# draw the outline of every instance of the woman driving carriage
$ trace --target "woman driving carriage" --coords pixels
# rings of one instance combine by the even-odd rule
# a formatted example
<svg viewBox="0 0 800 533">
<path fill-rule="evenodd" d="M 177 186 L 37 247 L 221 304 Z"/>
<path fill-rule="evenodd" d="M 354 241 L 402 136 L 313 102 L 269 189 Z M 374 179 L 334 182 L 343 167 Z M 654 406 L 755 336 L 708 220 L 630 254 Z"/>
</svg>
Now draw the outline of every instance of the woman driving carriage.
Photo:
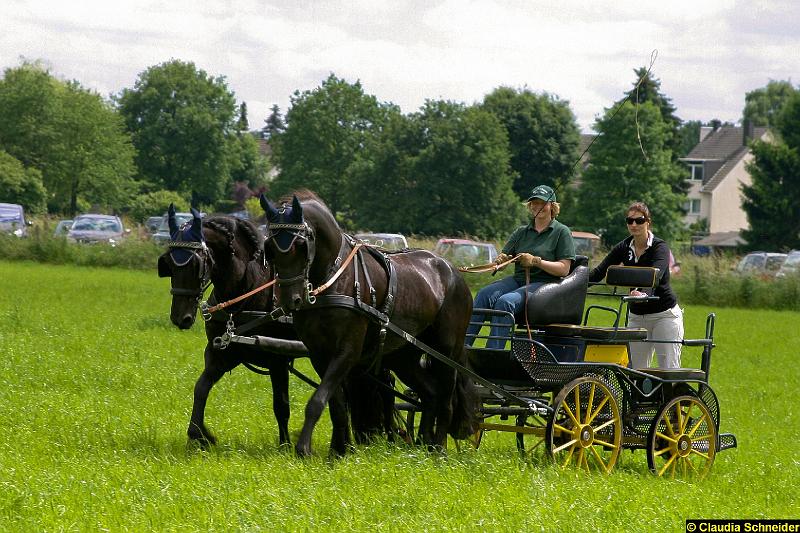
<svg viewBox="0 0 800 533">
<path fill-rule="evenodd" d="M 516 316 L 524 308 L 526 291 L 530 293 L 545 283 L 553 282 L 568 274 L 575 256 L 575 248 L 570 229 L 556 220 L 560 210 L 554 190 L 546 185 L 539 185 L 533 189 L 525 204 L 531 216 L 531 222 L 516 229 L 511 235 L 495 262 L 499 265 L 514 256 L 520 257 L 515 266 L 514 275 L 492 283 L 478 291 L 472 307 L 506 311 Z M 490 337 L 506 336 L 513 323 L 508 316 L 493 316 Z M 471 345 L 480 329 L 481 314 L 473 315 L 467 331 L 467 343 Z M 500 338 L 489 338 L 486 348 L 504 348 L 505 340 Z M 526 285 L 526 268 L 530 270 L 529 284 Z"/>
<path fill-rule="evenodd" d="M 641 202 L 635 202 L 628 207 L 625 219 L 630 236 L 616 245 L 596 268 L 590 272 L 589 279 L 593 283 L 603 279 L 609 266 L 622 264 L 628 266 L 655 267 L 659 269 L 659 279 L 655 288 L 630 291 L 632 296 L 657 296 L 658 300 L 653 301 L 631 302 L 629 306 L 629 326 L 647 329 L 649 338 L 668 341 L 681 341 L 684 335 L 683 314 L 677 302 L 677 297 L 670 285 L 670 258 L 672 254 L 666 242 L 653 234 L 651 230 L 651 215 L 648 206 Z M 655 350 L 660 368 L 681 368 L 681 344 L 677 342 L 632 342 L 630 347 L 631 353 L 631 364 L 633 368 L 648 368 Z"/>
</svg>

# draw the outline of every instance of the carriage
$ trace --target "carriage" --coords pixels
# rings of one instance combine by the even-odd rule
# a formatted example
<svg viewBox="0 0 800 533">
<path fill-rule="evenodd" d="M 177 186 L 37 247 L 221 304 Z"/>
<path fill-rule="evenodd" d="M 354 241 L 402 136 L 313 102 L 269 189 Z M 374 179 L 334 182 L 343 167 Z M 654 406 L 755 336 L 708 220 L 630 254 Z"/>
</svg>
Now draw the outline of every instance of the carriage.
<svg viewBox="0 0 800 533">
<path fill-rule="evenodd" d="M 703 350 L 700 369 L 631 369 L 628 362 L 629 344 L 647 339 L 646 330 L 626 326 L 627 288 L 655 286 L 657 271 L 647 268 L 611 267 L 602 286 L 588 286 L 588 258 L 574 260 L 570 274 L 557 283 L 545 285 L 533 292 L 523 317 L 512 317 L 518 325 L 501 338 L 506 347 L 493 349 L 483 346 L 489 335 L 480 332 L 465 340 L 466 323 L 451 330 L 463 332 L 452 352 L 466 354 L 461 360 L 435 343 L 437 337 L 413 333 L 409 320 L 393 320 L 393 268 L 402 268 L 405 252 L 389 254 L 342 234 L 332 233 L 337 245 L 324 271 L 325 285 L 316 280 L 317 290 L 309 287 L 313 262 L 324 254 L 318 249 L 325 233 L 305 220 L 296 197 L 293 221 L 290 209 L 268 211 L 277 253 L 282 253 L 301 241 L 306 259 L 294 276 L 280 275 L 289 286 L 281 295 L 296 307 L 294 317 L 316 310 L 361 317 L 370 342 L 359 347 L 379 352 L 404 346 L 403 353 L 412 355 L 413 364 L 399 369 L 414 379 L 431 367 L 450 369 L 477 390 L 476 423 L 468 439 L 477 447 L 485 431 L 515 432 L 518 450 L 528 456 L 540 452 L 562 465 L 611 472 L 622 449 L 645 449 L 650 470 L 660 476 L 701 478 L 709 472 L 717 452 L 737 446 L 734 435 L 720 433 L 720 406 L 709 380 L 715 316 L 708 315 L 703 339 L 647 340 L 653 342 L 676 342 Z M 281 316 L 281 311 L 251 311 L 228 317 L 224 331 L 212 340 L 215 351 L 243 345 L 287 360 L 293 373 L 292 359 L 316 352 L 308 341 L 326 343 L 331 339 L 307 336 L 308 331 L 324 331 L 325 321 L 299 326 L 300 338 L 259 334 L 256 328 Z M 419 387 L 393 392 L 393 406 L 404 414 L 404 438 L 429 444 L 432 438 L 416 434 L 424 430 L 428 382 L 421 380 Z M 310 431 L 329 400 L 334 428 L 331 450 L 337 450 L 337 423 L 342 424 L 340 408 L 334 406 L 336 387 L 323 391 L 331 367 L 314 365 L 321 379 L 320 385 L 304 376 L 300 378 L 317 387 L 307 408 L 303 433 L 308 448 L 298 448 L 298 452 L 310 452 Z M 355 287 L 354 295 L 324 293 L 341 274 L 344 281 L 352 268 Z M 586 305 L 586 296 L 602 288 L 611 289 L 603 294 L 618 299 L 618 306 Z M 611 315 L 610 326 L 592 325 L 600 313 Z M 473 316 L 484 318 L 499 312 L 475 308 Z M 224 308 L 210 314 L 205 307 L 206 319 L 229 313 Z M 378 370 L 389 358 L 378 356 L 372 370 Z M 377 264 L 370 279 L 366 264 Z M 276 232 L 284 232 L 284 242 L 275 239 Z M 359 280 L 366 281 L 362 295 Z M 411 381 L 399 374 L 404 383 Z M 386 277 L 381 285 L 382 269 Z"/>
</svg>

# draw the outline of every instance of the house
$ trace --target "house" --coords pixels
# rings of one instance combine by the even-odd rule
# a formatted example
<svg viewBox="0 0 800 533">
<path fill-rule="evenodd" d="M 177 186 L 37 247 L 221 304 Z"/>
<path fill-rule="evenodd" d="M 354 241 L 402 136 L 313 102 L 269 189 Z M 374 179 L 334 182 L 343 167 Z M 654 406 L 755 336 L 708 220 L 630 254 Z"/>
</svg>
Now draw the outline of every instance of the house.
<svg viewBox="0 0 800 533">
<path fill-rule="evenodd" d="M 685 222 L 689 225 L 704 219 L 707 223 L 708 238 L 717 246 L 736 246 L 744 242 L 738 235 L 739 231 L 748 227 L 747 217 L 742 207 L 741 185 L 751 185 L 751 177 L 744 166 L 754 158 L 747 145 L 752 139 L 769 140 L 767 129 L 746 124 L 741 127 L 736 126 L 706 127 L 701 128 L 699 142 L 682 161 L 688 166 L 688 175 L 689 189 L 687 195 Z"/>
</svg>

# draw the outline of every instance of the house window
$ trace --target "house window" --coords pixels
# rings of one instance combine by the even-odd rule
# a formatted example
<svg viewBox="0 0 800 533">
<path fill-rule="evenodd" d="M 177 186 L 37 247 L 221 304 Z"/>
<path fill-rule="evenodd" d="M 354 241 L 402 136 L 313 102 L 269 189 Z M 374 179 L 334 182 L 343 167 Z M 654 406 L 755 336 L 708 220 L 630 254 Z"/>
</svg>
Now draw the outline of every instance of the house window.
<svg viewBox="0 0 800 533">
<path fill-rule="evenodd" d="M 686 210 L 687 214 L 694 215 L 700 215 L 701 201 L 700 199 L 689 199 L 684 205 L 684 209 Z"/>
<path fill-rule="evenodd" d="M 695 181 L 703 181 L 704 172 L 703 171 L 703 163 L 689 163 L 690 171 L 690 180 Z"/>
</svg>

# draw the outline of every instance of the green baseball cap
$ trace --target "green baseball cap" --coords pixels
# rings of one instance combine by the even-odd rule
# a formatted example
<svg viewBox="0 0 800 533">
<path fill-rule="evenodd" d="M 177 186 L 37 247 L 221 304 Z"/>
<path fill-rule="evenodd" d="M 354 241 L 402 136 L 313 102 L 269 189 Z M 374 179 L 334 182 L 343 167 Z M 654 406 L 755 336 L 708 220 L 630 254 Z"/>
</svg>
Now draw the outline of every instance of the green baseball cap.
<svg viewBox="0 0 800 533">
<path fill-rule="evenodd" d="M 526 203 L 531 201 L 534 199 L 539 199 L 543 200 L 547 202 L 557 202 L 556 196 L 554 190 L 550 187 L 546 185 L 540 185 L 534 188 L 533 188 L 529 197 L 526 201 Z"/>
</svg>

